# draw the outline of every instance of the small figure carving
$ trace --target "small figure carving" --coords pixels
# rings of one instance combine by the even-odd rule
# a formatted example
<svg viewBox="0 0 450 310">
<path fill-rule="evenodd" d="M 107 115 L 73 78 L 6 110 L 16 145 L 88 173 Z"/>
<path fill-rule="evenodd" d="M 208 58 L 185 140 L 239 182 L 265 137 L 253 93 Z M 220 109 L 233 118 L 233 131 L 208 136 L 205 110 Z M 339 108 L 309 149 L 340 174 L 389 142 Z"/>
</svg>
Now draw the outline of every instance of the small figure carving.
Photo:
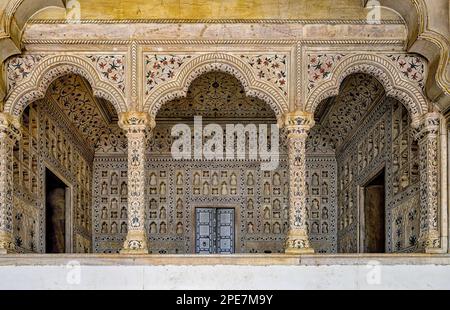
<svg viewBox="0 0 450 310">
<path fill-rule="evenodd" d="M 237 186 L 237 178 L 235 173 L 232 173 L 230 177 L 230 185 L 233 186 Z"/>
<path fill-rule="evenodd" d="M 281 232 L 281 227 L 279 223 L 277 222 L 276 222 L 273 227 L 273 233 L 276 234 L 280 234 Z"/>
<path fill-rule="evenodd" d="M 209 195 L 209 184 L 206 182 L 204 182 L 203 187 L 203 195 Z"/>
<path fill-rule="evenodd" d="M 101 195 L 107 195 L 108 193 L 107 187 L 107 183 L 105 182 L 102 183 Z"/>
<path fill-rule="evenodd" d="M 165 182 L 162 182 L 160 185 L 160 194 L 161 196 L 165 196 L 166 194 L 166 186 Z"/>
<path fill-rule="evenodd" d="M 182 173 L 178 173 L 177 176 L 176 184 L 178 185 L 182 185 L 183 183 L 183 177 Z"/>
<path fill-rule="evenodd" d="M 107 214 L 107 208 L 105 207 L 102 208 L 101 218 L 103 219 L 107 219 L 108 215 Z"/>
<path fill-rule="evenodd" d="M 126 222 L 122 222 L 121 227 L 121 229 L 120 233 L 127 233 L 127 226 Z"/>
<path fill-rule="evenodd" d="M 194 184 L 195 186 L 199 186 L 200 184 L 200 175 L 197 171 L 194 175 Z"/>
<path fill-rule="evenodd" d="M 280 175 L 277 173 L 276 172 L 273 176 L 273 185 L 276 186 L 280 186 L 281 184 Z"/>
<path fill-rule="evenodd" d="M 264 218 L 266 219 L 270 219 L 270 211 L 269 207 L 265 207 L 264 212 Z"/>
<path fill-rule="evenodd" d="M 157 184 L 156 175 L 155 173 L 151 173 L 150 178 L 150 185 L 152 186 L 156 186 Z"/>
<path fill-rule="evenodd" d="M 113 172 L 111 176 L 111 180 L 110 184 L 113 186 L 117 186 L 118 184 L 118 174 L 115 172 Z"/>
<path fill-rule="evenodd" d="M 269 234 L 270 234 L 271 230 L 270 229 L 270 225 L 267 221 L 264 225 L 264 233 Z"/>
<path fill-rule="evenodd" d="M 181 234 L 183 234 L 183 224 L 180 222 L 178 222 L 177 226 L 176 233 L 180 235 Z"/>
<path fill-rule="evenodd" d="M 254 184 L 254 178 L 252 173 L 250 172 L 247 177 L 247 186 L 253 186 Z"/>
<path fill-rule="evenodd" d="M 156 234 L 157 232 L 157 226 L 155 222 L 152 222 L 150 225 L 150 234 Z"/>
<path fill-rule="evenodd" d="M 247 226 L 247 233 L 252 234 L 254 233 L 254 226 L 252 222 L 249 222 Z"/>
<path fill-rule="evenodd" d="M 264 185 L 264 194 L 265 196 L 269 196 L 270 194 L 270 185 L 267 181 Z"/>
<path fill-rule="evenodd" d="M 122 182 L 121 187 L 121 188 L 120 192 L 122 196 L 126 196 L 128 193 L 128 189 L 127 184 L 126 182 Z"/>
<path fill-rule="evenodd" d="M 213 186 L 217 186 L 219 185 L 219 181 L 217 172 L 214 172 L 212 178 L 212 184 Z"/>
<path fill-rule="evenodd" d="M 166 232 L 166 226 L 165 222 L 163 222 L 160 224 L 160 228 L 159 233 L 161 234 L 165 234 Z"/>
<path fill-rule="evenodd" d="M 222 195 L 226 195 L 228 194 L 228 190 L 227 185 L 225 182 L 223 182 L 221 188 L 221 193 Z"/>
</svg>

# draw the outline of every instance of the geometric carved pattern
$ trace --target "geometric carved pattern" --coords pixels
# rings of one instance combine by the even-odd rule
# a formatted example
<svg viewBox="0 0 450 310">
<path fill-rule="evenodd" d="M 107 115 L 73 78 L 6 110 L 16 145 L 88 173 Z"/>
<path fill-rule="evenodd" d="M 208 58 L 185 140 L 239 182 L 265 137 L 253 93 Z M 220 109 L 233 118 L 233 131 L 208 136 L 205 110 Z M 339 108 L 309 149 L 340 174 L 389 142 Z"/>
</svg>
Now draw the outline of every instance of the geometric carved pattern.
<svg viewBox="0 0 450 310">
<path fill-rule="evenodd" d="M 349 137 L 353 132 L 355 128 L 361 121 L 368 111 L 384 93 L 384 89 L 374 77 L 364 74 L 355 74 L 350 76 L 343 82 L 343 86 L 337 97 L 335 98 L 334 103 L 327 113 L 323 120 L 320 121 L 321 125 L 326 128 L 333 145 L 338 149 Z"/>
<path fill-rule="evenodd" d="M 125 94 L 125 56 L 117 55 L 111 56 L 101 55 L 90 55 L 92 56 L 87 56 L 92 62 L 95 66 L 98 72 L 100 72 L 103 80 L 108 81 L 115 85 Z"/>
<path fill-rule="evenodd" d="M 145 55 L 145 66 L 146 88 L 146 96 L 158 85 L 169 81 L 174 78 L 180 67 L 188 60 L 193 56 L 187 55 Z"/>
<path fill-rule="evenodd" d="M 309 81 L 308 88 L 308 92 L 311 92 L 314 88 L 321 81 L 328 78 L 336 64 L 340 62 L 340 61 L 344 55 L 342 54 L 308 54 L 308 75 Z"/>
<path fill-rule="evenodd" d="M 242 59 L 251 66 L 255 75 L 260 79 L 268 82 L 278 87 L 283 93 L 287 98 L 288 90 L 288 81 L 287 72 L 288 68 L 287 63 L 287 55 L 281 55 L 273 54 L 271 55 L 260 55 L 254 56 L 244 55 L 240 55 L 241 59 Z"/>
<path fill-rule="evenodd" d="M 24 79 L 28 77 L 35 65 L 41 61 L 45 56 L 43 55 L 24 55 L 22 56 L 16 56 L 12 58 L 7 63 L 7 76 L 8 88 L 9 90 L 13 89 L 16 85 Z"/>
<path fill-rule="evenodd" d="M 100 137 L 105 133 L 109 132 L 109 120 L 104 117 L 105 113 L 102 113 L 102 109 L 98 100 L 93 98 L 91 91 L 88 88 L 85 81 L 78 75 L 71 74 L 62 77 L 52 83 L 48 91 L 51 97 L 65 113 L 70 120 L 78 129 L 85 141 L 89 142 L 91 148 L 95 148 Z"/>
<path fill-rule="evenodd" d="M 175 117 L 192 118 L 199 115 L 208 118 L 219 118 L 217 117 L 232 118 L 240 117 L 245 118 L 249 117 L 256 118 L 268 118 L 275 119 L 275 116 L 271 108 L 263 101 L 257 98 L 247 97 L 243 88 L 239 81 L 234 76 L 220 72 L 209 72 L 201 76 L 192 82 L 188 92 L 187 97 L 179 98 L 164 104 L 157 115 L 157 117 L 164 118 Z"/>
<path fill-rule="evenodd" d="M 405 77 L 420 87 L 420 89 L 424 89 L 425 85 L 425 68 L 426 60 L 416 55 L 398 54 L 396 55 L 389 55 L 387 56 L 392 62 L 396 64 L 398 68 L 403 75 Z"/>
</svg>

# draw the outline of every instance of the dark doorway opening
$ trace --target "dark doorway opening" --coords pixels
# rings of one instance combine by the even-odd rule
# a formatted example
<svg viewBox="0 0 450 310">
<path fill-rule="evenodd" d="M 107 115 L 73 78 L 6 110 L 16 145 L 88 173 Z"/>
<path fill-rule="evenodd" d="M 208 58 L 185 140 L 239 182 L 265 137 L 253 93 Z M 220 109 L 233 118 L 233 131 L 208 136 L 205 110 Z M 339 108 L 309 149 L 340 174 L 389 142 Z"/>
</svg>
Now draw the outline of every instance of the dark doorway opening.
<svg viewBox="0 0 450 310">
<path fill-rule="evenodd" d="M 46 253 L 66 253 L 66 206 L 68 199 L 68 187 L 64 182 L 48 169 L 46 169 L 46 210 Z"/>
<path fill-rule="evenodd" d="M 380 174 L 367 184 L 364 188 L 364 253 L 385 253 L 385 174 L 384 169 Z"/>
</svg>

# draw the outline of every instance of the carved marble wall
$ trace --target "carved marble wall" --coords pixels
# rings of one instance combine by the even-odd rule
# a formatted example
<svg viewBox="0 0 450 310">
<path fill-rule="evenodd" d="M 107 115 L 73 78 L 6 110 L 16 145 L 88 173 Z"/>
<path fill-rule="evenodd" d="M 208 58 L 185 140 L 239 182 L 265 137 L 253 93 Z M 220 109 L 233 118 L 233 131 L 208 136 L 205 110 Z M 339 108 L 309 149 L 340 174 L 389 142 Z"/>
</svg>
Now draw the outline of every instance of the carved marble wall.
<svg viewBox="0 0 450 310">
<path fill-rule="evenodd" d="M 177 161 L 156 155 L 148 164 L 148 186 L 150 202 L 146 209 L 147 220 L 146 225 L 149 236 L 149 245 L 151 253 L 195 253 L 195 207 L 215 207 L 219 206 L 235 208 L 236 220 L 236 252 L 243 253 L 284 252 L 284 242 L 287 230 L 288 193 L 286 161 L 283 159 L 276 171 L 261 171 L 259 161 Z M 93 234 L 94 252 L 105 253 L 116 253 L 121 249 L 126 233 L 126 159 L 98 157 L 94 162 L 94 194 L 93 213 L 94 229 Z M 308 226 L 310 227 L 311 241 L 317 252 L 330 253 L 336 252 L 336 167 L 335 158 L 307 158 L 308 173 L 311 186 L 307 199 L 310 206 Z"/>
<path fill-rule="evenodd" d="M 73 245 L 71 250 L 75 252 L 91 252 L 91 219 L 92 167 L 90 163 L 92 159 L 92 154 L 77 136 L 63 112 L 49 98 L 32 104 L 24 113 L 22 119 L 22 138 L 15 148 L 14 153 L 14 186 L 15 192 L 13 214 L 14 222 L 14 242 L 18 252 L 45 252 L 45 172 L 46 166 L 62 177 L 72 188 L 72 213 L 73 223 L 71 231 L 73 238 Z"/>
<path fill-rule="evenodd" d="M 340 151 L 337 155 L 338 175 L 338 252 L 358 252 L 359 209 L 363 207 L 358 205 L 358 186 L 363 186 L 380 172 L 384 167 L 385 171 L 386 223 L 386 252 L 412 252 L 416 250 L 419 233 L 419 204 L 418 199 L 419 193 L 418 148 L 417 143 L 413 138 L 413 132 L 410 126 L 411 120 L 405 107 L 395 99 L 387 98 L 376 104 L 372 111 L 368 112 L 362 125 L 352 134 L 351 139 Z"/>
</svg>

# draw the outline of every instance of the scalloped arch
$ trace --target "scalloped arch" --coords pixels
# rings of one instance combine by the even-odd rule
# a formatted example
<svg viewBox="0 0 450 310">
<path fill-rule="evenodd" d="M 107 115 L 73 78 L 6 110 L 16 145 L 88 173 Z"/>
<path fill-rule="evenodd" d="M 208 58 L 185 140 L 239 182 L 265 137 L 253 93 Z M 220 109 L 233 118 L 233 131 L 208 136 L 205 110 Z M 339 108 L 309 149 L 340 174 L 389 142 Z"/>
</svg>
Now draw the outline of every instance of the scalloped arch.
<svg viewBox="0 0 450 310">
<path fill-rule="evenodd" d="M 364 73 L 374 76 L 382 84 L 385 89 L 387 96 L 392 97 L 403 103 L 410 113 L 414 126 L 418 125 L 422 116 L 428 112 L 428 107 L 426 99 L 420 89 L 415 85 L 403 79 L 395 66 L 387 59 L 381 56 L 370 54 L 359 54 L 349 56 L 336 66 L 332 73 L 331 79 L 327 80 L 316 87 L 306 100 L 305 110 L 309 112 L 314 113 L 320 102 L 327 98 L 338 95 L 340 86 L 343 80 L 348 76 L 354 73 Z"/>
<path fill-rule="evenodd" d="M 189 88 L 192 82 L 198 77 L 206 73 L 216 71 L 224 72 L 232 75 L 238 79 L 242 85 L 247 96 L 257 97 L 270 105 L 278 118 L 289 110 L 289 106 L 286 99 L 280 91 L 268 83 L 258 80 L 254 75 L 250 66 L 238 58 L 229 54 L 217 53 L 212 53 L 199 56 L 194 58 L 184 65 L 173 81 L 163 84 L 154 90 L 146 100 L 144 104 L 143 110 L 155 117 L 163 104 L 169 101 L 177 98 L 186 97 Z"/>
<path fill-rule="evenodd" d="M 12 91 L 8 97 L 4 107 L 4 112 L 9 113 L 15 116 L 20 116 L 23 111 L 28 105 L 37 100 L 44 98 L 47 90 L 51 83 L 57 79 L 68 74 L 76 74 L 85 78 L 89 83 L 92 88 L 93 95 L 107 100 L 112 103 L 118 113 L 125 112 L 127 109 L 124 97 L 114 86 L 105 81 L 101 80 L 101 77 L 94 67 L 89 61 L 77 56 L 61 55 L 51 56 L 46 58 L 35 67 L 28 78 L 19 83 Z"/>
</svg>

